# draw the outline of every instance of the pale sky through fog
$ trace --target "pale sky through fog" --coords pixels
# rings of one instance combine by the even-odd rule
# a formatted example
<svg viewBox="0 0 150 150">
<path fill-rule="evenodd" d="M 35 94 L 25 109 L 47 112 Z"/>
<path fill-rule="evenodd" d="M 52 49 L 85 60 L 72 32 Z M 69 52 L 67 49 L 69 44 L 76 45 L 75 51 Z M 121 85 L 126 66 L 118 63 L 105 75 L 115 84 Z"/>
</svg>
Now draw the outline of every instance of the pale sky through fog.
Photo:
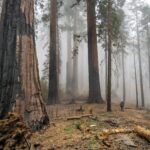
<svg viewBox="0 0 150 150">
<path fill-rule="evenodd" d="M 37 46 L 37 53 L 39 65 L 39 67 L 40 77 L 42 75 L 43 65 L 46 58 L 45 57 L 46 53 L 47 55 L 46 49 L 42 48 L 44 47 L 44 43 L 46 42 L 44 42 L 49 35 L 49 32 L 50 31 L 44 31 L 48 29 L 43 29 L 46 27 L 41 25 L 39 29 L 40 31 L 39 30 L 40 34 L 38 35 Z M 149 4 L 150 6 L 150 0 L 143 0 L 143 2 L 145 2 Z M 126 0 L 127 2 L 131 0 Z M 48 35 L 44 35 L 47 34 L 48 34 Z"/>
</svg>

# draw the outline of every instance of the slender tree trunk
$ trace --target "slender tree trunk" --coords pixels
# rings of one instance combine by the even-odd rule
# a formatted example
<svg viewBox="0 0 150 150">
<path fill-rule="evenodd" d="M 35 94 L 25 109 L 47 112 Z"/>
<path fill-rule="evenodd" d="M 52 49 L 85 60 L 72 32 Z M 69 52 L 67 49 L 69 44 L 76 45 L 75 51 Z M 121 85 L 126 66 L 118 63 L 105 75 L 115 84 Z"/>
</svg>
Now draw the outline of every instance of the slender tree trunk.
<svg viewBox="0 0 150 150">
<path fill-rule="evenodd" d="M 142 107 L 145 107 L 144 90 L 143 87 L 143 83 L 142 70 L 141 55 L 140 40 L 139 30 L 138 19 L 138 15 L 136 10 L 136 25 L 137 39 L 138 50 L 139 64 L 140 77 L 140 81 L 141 95 Z"/>
<path fill-rule="evenodd" d="M 47 125 L 49 121 L 48 117 L 43 100 L 40 86 L 38 66 L 35 46 L 34 21 L 34 4 L 33 0 L 5 0 L 4 5 L 0 32 L 4 34 L 0 38 L 1 38 L 0 49 L 3 49 L 4 52 L 1 53 L 1 67 L 1 81 L 6 82 L 0 84 L 2 85 L 6 84 L 7 88 L 6 90 L 2 86 L 1 96 L 0 94 L 1 99 L 6 100 L 7 98 L 2 95 L 9 95 L 8 100 L 12 100 L 16 99 L 16 104 L 15 111 L 16 111 L 23 115 L 25 120 L 31 128 L 36 129 L 34 130 L 40 129 L 45 125 Z M 5 108 L 9 109 L 5 104 Z"/>
<path fill-rule="evenodd" d="M 101 94 L 100 86 L 99 71 L 98 57 L 97 44 L 96 28 L 96 24 L 95 7 L 95 0 L 87 0 L 87 16 L 88 34 L 88 58 L 89 76 L 89 95 L 88 102 L 92 103 L 96 103 L 103 102 L 103 100 Z"/>
<path fill-rule="evenodd" d="M 112 29 L 111 22 L 111 15 L 112 7 L 111 9 L 112 5 L 112 1 L 110 0 L 108 0 L 108 76 L 107 91 L 107 110 L 108 112 L 111 111 L 111 78 L 112 74 L 111 70 L 112 66 L 112 55 L 111 57 L 112 51 L 112 41 L 111 37 L 112 39 L 111 34 Z"/>
<path fill-rule="evenodd" d="M 137 73 L 136 69 L 136 65 L 135 54 L 134 55 L 134 67 L 135 77 L 135 81 L 136 95 L 136 108 L 140 107 L 139 106 L 138 97 L 138 92 L 137 79 L 137 75 L 136 71 Z"/>
<path fill-rule="evenodd" d="M 108 44 L 107 37 L 107 33 L 105 30 L 105 99 L 107 99 L 107 89 L 108 75 Z"/>
<path fill-rule="evenodd" d="M 74 33 L 73 38 L 74 45 L 73 50 L 73 67 L 72 86 L 73 95 L 75 98 L 78 93 L 78 51 L 79 49 L 77 33 L 77 9 L 75 6 L 74 10 L 75 8 L 74 13 L 74 31 L 73 35 Z"/>
<path fill-rule="evenodd" d="M 56 39 L 57 39 L 56 35 L 57 31 L 57 0 L 51 0 L 51 5 L 50 22 L 50 55 L 49 72 L 49 86 L 48 101 L 48 105 L 51 105 L 59 103 L 58 92 L 58 77 L 57 73 L 58 69 L 57 66 L 58 68 L 57 61 L 57 46 L 56 46 L 57 44 Z"/>
<path fill-rule="evenodd" d="M 125 65 L 124 56 L 123 45 L 122 48 L 122 62 L 123 76 L 123 101 L 125 105 L 126 97 L 126 90 L 125 77 Z"/>
<path fill-rule="evenodd" d="M 72 59 L 71 61 L 72 57 L 71 52 L 72 45 L 71 36 L 71 32 L 69 29 L 67 32 L 67 65 L 66 80 L 66 91 L 69 98 L 71 98 L 72 94 L 72 83 L 71 85 L 72 81 L 72 79 L 71 81 L 72 77 Z"/>
<path fill-rule="evenodd" d="M 60 53 L 61 49 L 60 42 L 60 35 L 58 21 L 58 15 L 57 18 L 57 26 L 56 30 L 57 28 L 56 32 L 57 30 L 56 35 L 56 50 L 57 54 L 56 52 L 57 64 L 56 63 L 57 67 L 57 77 L 58 83 L 57 81 L 58 86 L 57 84 L 58 90 L 58 98 L 60 101 L 59 97 L 60 93 L 59 82 L 59 78 L 61 70 L 61 62 Z"/>
<path fill-rule="evenodd" d="M 147 46 L 148 54 L 148 58 L 149 72 L 149 89 L 150 87 L 150 37 L 149 28 L 148 23 L 146 29 L 147 27 Z"/>
</svg>

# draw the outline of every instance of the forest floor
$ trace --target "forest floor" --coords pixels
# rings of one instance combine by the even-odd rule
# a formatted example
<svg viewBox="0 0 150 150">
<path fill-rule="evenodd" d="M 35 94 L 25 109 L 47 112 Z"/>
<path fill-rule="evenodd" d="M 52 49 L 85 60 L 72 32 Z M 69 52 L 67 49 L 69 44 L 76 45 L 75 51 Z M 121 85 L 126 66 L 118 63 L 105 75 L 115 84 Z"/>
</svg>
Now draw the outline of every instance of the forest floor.
<svg viewBox="0 0 150 150">
<path fill-rule="evenodd" d="M 126 106 L 124 113 L 120 111 L 119 104 L 113 104 L 113 111 L 109 113 L 106 112 L 106 104 L 82 104 L 84 111 L 80 112 L 79 109 L 81 104 L 75 104 L 69 105 L 56 106 L 52 108 L 48 108 L 51 121 L 50 126 L 46 129 L 40 132 L 34 133 L 32 137 L 32 142 L 40 145 L 42 150 L 150 150 L 150 143 L 144 139 L 140 137 L 135 133 L 132 132 L 130 133 L 112 134 L 105 139 L 101 139 L 101 132 L 107 129 L 131 129 L 138 125 L 139 125 L 145 128 L 150 129 L 150 110 L 136 109 L 132 106 Z M 68 120 L 66 119 L 75 116 L 82 116 L 91 113 L 91 110 L 93 115 L 91 116 L 74 119 Z"/>
</svg>

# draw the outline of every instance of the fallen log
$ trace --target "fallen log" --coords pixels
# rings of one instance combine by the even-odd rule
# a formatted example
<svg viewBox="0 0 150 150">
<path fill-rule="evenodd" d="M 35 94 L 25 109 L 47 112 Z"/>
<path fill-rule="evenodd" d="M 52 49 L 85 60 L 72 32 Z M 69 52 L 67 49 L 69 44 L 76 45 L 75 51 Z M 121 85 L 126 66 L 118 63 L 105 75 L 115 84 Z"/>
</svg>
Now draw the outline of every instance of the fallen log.
<svg viewBox="0 0 150 150">
<path fill-rule="evenodd" d="M 150 142 L 150 130 L 144 128 L 140 126 L 136 126 L 135 129 L 134 127 L 135 133 L 138 133 L 136 134 L 145 139 L 149 142 Z"/>
<path fill-rule="evenodd" d="M 134 132 L 134 129 L 126 129 L 122 128 L 119 128 L 115 129 L 107 129 L 103 130 L 100 134 L 101 139 L 103 139 L 103 140 L 108 138 L 109 136 L 109 135 L 123 133 L 130 133 Z"/>
<path fill-rule="evenodd" d="M 91 114 L 84 114 L 86 115 L 76 116 L 68 117 L 67 120 L 74 120 L 83 118 L 87 117 L 91 117 L 93 115 Z"/>
<path fill-rule="evenodd" d="M 124 134 L 131 133 L 136 133 L 136 134 L 150 142 L 150 130 L 147 129 L 140 126 L 136 126 L 132 129 L 126 129 L 122 128 L 112 129 L 104 129 L 100 134 L 100 139 L 104 140 L 108 138 L 109 136 L 113 134 L 117 134 L 124 133 Z"/>
</svg>

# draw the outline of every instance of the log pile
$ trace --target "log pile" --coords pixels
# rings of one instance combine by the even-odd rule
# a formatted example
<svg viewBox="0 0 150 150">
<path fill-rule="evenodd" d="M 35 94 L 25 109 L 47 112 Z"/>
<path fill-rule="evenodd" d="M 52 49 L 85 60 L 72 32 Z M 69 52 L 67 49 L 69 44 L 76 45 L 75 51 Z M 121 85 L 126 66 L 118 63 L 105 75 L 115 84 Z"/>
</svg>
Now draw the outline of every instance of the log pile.
<svg viewBox="0 0 150 150">
<path fill-rule="evenodd" d="M 23 120 L 18 114 L 14 113 L 9 113 L 6 119 L 2 120 L 0 120 L 0 150 L 6 150 L 4 149 L 11 150 L 20 150 L 25 149 L 29 150 L 30 149 L 30 145 L 28 141 L 29 140 L 31 136 L 31 131 L 30 133 L 29 127 L 28 129 L 23 121 Z"/>
</svg>

